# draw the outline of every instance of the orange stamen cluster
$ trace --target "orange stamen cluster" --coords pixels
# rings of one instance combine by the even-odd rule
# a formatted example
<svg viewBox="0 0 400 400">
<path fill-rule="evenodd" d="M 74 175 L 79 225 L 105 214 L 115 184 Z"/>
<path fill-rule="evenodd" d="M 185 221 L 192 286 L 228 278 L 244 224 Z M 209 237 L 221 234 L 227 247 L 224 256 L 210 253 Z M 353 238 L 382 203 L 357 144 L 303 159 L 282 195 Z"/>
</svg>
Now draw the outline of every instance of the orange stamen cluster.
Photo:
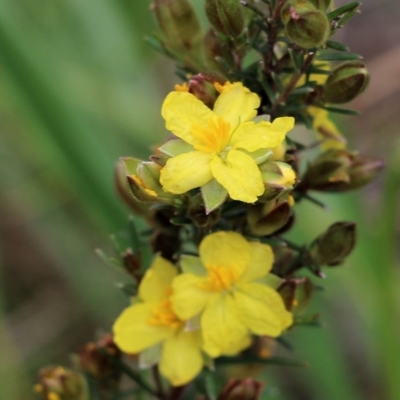
<svg viewBox="0 0 400 400">
<path fill-rule="evenodd" d="M 237 271 L 233 268 L 228 267 L 211 265 L 206 267 L 209 273 L 206 281 L 201 283 L 199 287 L 205 290 L 220 292 L 224 290 L 230 290 L 235 282 L 238 280 L 238 275 Z"/>
<path fill-rule="evenodd" d="M 231 128 L 229 123 L 223 120 L 220 116 L 215 118 L 209 119 L 206 126 L 193 125 L 191 132 L 196 139 L 196 143 L 193 147 L 197 150 L 206 152 L 220 153 L 228 145 Z"/>
</svg>

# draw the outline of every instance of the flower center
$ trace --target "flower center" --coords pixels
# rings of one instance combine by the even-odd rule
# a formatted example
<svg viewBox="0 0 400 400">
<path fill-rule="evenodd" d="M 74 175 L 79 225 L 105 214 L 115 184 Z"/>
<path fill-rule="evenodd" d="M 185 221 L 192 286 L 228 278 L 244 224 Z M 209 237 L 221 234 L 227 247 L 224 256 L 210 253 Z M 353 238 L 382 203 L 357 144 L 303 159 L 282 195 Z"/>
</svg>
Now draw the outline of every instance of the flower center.
<svg viewBox="0 0 400 400">
<path fill-rule="evenodd" d="M 172 328 L 176 328 L 180 326 L 181 322 L 175 314 L 172 308 L 172 304 L 170 300 L 171 293 L 157 305 L 157 307 L 152 310 L 153 317 L 148 321 L 148 325 L 159 326 L 164 326 Z"/>
<path fill-rule="evenodd" d="M 223 266 L 218 266 L 213 265 L 206 267 L 209 273 L 206 281 L 199 284 L 199 287 L 205 290 L 211 291 L 215 291 L 220 292 L 224 290 L 230 290 L 238 278 L 238 274 L 236 270 L 232 268 L 228 268 Z"/>
<path fill-rule="evenodd" d="M 225 148 L 228 143 L 231 129 L 229 122 L 224 121 L 222 117 L 219 116 L 215 118 L 210 118 L 207 122 L 207 126 L 193 125 L 191 132 L 197 141 L 197 142 L 193 147 L 197 150 L 205 152 L 212 152 L 219 153 Z"/>
</svg>

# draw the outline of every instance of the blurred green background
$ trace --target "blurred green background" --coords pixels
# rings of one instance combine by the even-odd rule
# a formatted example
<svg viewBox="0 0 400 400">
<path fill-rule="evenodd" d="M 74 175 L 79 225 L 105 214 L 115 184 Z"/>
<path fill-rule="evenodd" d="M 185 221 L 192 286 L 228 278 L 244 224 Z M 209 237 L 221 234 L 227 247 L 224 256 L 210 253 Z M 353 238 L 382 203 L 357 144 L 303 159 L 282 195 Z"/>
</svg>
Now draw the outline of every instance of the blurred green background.
<svg viewBox="0 0 400 400">
<path fill-rule="evenodd" d="M 174 78 L 172 64 L 147 46 L 142 37 L 156 30 L 147 0 L 0 0 L 0 277 L 0 400 L 33 399 L 32 386 L 38 369 L 49 364 L 68 364 L 69 355 L 101 330 L 107 331 L 127 301 L 114 284 L 124 277 L 105 266 L 94 254 L 94 248 L 110 249 L 108 236 L 125 228 L 128 210 L 117 197 L 113 185 L 113 166 L 120 156 L 148 156 L 152 145 L 164 138 L 166 133 L 160 114 L 162 99 L 178 80 Z M 303 370 L 275 367 L 268 370 L 264 399 L 323 400 L 400 399 L 399 207 L 400 169 L 400 141 L 398 133 L 400 114 L 400 5 L 396 0 L 364 0 L 361 13 L 338 35 L 353 51 L 363 55 L 371 73 L 372 82 L 368 91 L 349 107 L 361 110 L 363 115 L 338 121 L 350 140 L 350 147 L 387 160 L 388 167 L 373 184 L 355 194 L 318 196 L 330 205 L 327 211 L 306 203 L 298 205 L 298 224 L 290 236 L 300 242 L 308 242 L 335 221 L 354 220 L 358 223 L 359 237 L 357 249 L 343 267 L 326 270 L 325 291 L 315 296 L 312 308 L 323 315 L 324 328 L 299 328 L 288 335 L 296 347 L 296 356 L 309 361 L 311 366 Z M 194 5 L 201 11 L 203 0 L 193 0 Z"/>
</svg>

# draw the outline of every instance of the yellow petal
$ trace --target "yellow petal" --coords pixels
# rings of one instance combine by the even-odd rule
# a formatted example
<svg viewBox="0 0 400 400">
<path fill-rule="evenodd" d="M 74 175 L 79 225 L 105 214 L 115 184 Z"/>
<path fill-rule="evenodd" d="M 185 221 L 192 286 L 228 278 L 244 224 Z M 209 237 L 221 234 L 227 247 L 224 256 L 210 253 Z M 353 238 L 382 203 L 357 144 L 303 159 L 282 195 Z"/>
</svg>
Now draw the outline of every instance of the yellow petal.
<svg viewBox="0 0 400 400">
<path fill-rule="evenodd" d="M 251 247 L 244 237 L 237 233 L 233 232 L 222 232 L 224 231 L 207 235 L 200 244 L 199 251 L 200 257 L 202 262 L 206 268 L 213 267 L 223 267 L 236 272 L 233 274 L 239 278 L 243 274 L 249 263 L 251 255 Z"/>
<path fill-rule="evenodd" d="M 258 335 L 265 335 L 273 337 L 279 336 L 285 328 L 292 324 L 292 316 L 285 308 L 283 301 L 279 294 L 271 288 L 265 285 L 257 283 L 247 283 L 238 285 L 237 289 L 234 293 L 235 303 L 241 319 L 252 332 Z"/>
<path fill-rule="evenodd" d="M 190 93 L 180 92 L 171 92 L 166 98 L 163 104 L 161 113 L 166 122 L 166 129 L 174 133 L 178 137 L 190 144 L 194 144 L 195 140 L 191 133 L 192 125 L 203 126 L 207 127 L 207 121 L 214 116 L 213 112 L 203 103 Z"/>
<path fill-rule="evenodd" d="M 260 106 L 260 99 L 258 95 L 253 93 L 240 82 L 237 82 L 233 84 L 227 84 L 222 87 L 222 91 L 215 103 L 213 111 L 217 115 L 223 117 L 223 119 L 231 124 L 231 128 L 234 129 L 240 124 L 248 121 L 254 118 L 257 113 L 256 109 Z"/>
<path fill-rule="evenodd" d="M 207 306 L 201 318 L 201 322 L 204 344 L 203 348 L 210 356 L 215 358 L 223 354 L 228 355 L 232 355 L 236 354 L 248 346 L 250 342 L 249 333 L 247 328 L 238 315 L 234 300 L 230 294 L 222 294 L 213 296 Z"/>
<path fill-rule="evenodd" d="M 138 304 L 135 304 L 125 309 L 115 322 L 113 326 L 114 339 L 118 347 L 120 347 L 124 352 L 132 354 L 138 353 L 145 349 L 150 347 L 164 340 L 173 333 L 173 329 L 163 326 L 159 326 L 149 325 L 148 322 L 153 316 L 153 310 L 157 307 L 157 303 L 142 303 Z"/>
<path fill-rule="evenodd" d="M 163 300 L 167 295 L 173 279 L 177 274 L 177 269 L 171 263 L 160 256 L 157 256 L 151 266 L 147 271 L 142 280 L 139 287 L 139 297 L 146 302 L 157 302 Z"/>
<path fill-rule="evenodd" d="M 180 274 L 173 282 L 173 292 L 171 299 L 174 311 L 181 320 L 187 320 L 202 312 L 210 296 L 210 293 L 201 289 L 199 285 L 204 282 L 205 278 L 190 274 Z"/>
<path fill-rule="evenodd" d="M 238 129 L 234 133 L 231 139 L 231 143 L 234 148 L 242 148 L 248 151 L 252 152 L 262 148 L 270 148 L 275 147 L 281 143 L 285 138 L 286 134 L 294 127 L 294 118 L 290 117 L 284 117 L 280 118 L 276 118 L 273 122 L 262 121 L 258 123 L 250 122 L 240 125 Z"/>
<path fill-rule="evenodd" d="M 161 171 L 160 176 L 160 181 L 165 191 L 177 194 L 185 193 L 190 190 L 202 186 L 212 179 L 212 176 L 210 166 L 210 162 L 213 156 L 209 153 L 205 153 L 197 151 L 191 152 L 179 155 L 168 160 L 165 166 Z"/>
<path fill-rule="evenodd" d="M 264 185 L 262 180 L 261 173 L 252 157 L 238 150 L 230 150 L 225 161 L 218 157 L 214 157 L 210 163 L 212 174 L 217 181 L 228 191 L 229 195 L 232 199 L 244 202 L 251 203 L 255 202 L 260 195 L 264 192 Z"/>
<path fill-rule="evenodd" d="M 201 370 L 203 365 L 203 360 L 201 352 L 201 336 L 199 331 L 191 332 L 186 332 L 182 330 L 178 330 L 175 334 L 166 340 L 163 346 L 160 364 L 160 373 L 170 381 L 173 386 L 180 386 L 185 384 L 194 379 Z"/>
<path fill-rule="evenodd" d="M 246 283 L 247 282 L 251 282 L 257 279 L 263 278 L 271 270 L 274 258 L 273 251 L 269 245 L 256 242 L 250 242 L 251 250 L 251 258 L 249 263 L 244 273 L 240 279 L 240 282 Z"/>
</svg>

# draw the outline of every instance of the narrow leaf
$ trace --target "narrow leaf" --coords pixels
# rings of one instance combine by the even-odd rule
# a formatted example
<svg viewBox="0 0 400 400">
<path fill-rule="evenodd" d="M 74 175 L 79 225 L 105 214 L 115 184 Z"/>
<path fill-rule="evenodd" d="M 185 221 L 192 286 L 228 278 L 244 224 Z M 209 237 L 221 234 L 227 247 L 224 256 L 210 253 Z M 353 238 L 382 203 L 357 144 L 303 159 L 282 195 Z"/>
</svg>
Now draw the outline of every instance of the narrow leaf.
<svg viewBox="0 0 400 400">
<path fill-rule="evenodd" d="M 357 9 L 360 5 L 360 3 L 358 2 L 352 2 L 337 9 L 327 14 L 328 19 L 332 21 L 333 20 L 338 17 L 348 12 L 351 12 Z"/>
<path fill-rule="evenodd" d="M 326 46 L 329 48 L 340 51 L 348 52 L 349 50 L 349 48 L 345 45 L 341 43 L 335 41 L 331 41 L 330 40 L 326 41 Z"/>
<path fill-rule="evenodd" d="M 334 107 L 328 106 L 322 106 L 320 107 L 330 112 L 347 115 L 351 115 L 355 116 L 360 114 L 360 112 L 356 110 L 347 109 Z"/>
<path fill-rule="evenodd" d="M 319 61 L 345 61 L 358 60 L 362 59 L 362 57 L 356 53 L 344 52 L 334 53 L 336 52 L 330 52 L 328 53 L 321 53 L 316 56 L 316 60 Z"/>
<path fill-rule="evenodd" d="M 259 364 L 268 365 L 285 366 L 300 367 L 304 367 L 308 366 L 307 362 L 302 360 L 286 358 L 282 357 L 275 357 L 261 358 L 253 356 L 247 356 L 243 357 L 221 357 L 215 360 L 216 365 L 230 365 L 234 364 L 238 365 Z"/>
</svg>

